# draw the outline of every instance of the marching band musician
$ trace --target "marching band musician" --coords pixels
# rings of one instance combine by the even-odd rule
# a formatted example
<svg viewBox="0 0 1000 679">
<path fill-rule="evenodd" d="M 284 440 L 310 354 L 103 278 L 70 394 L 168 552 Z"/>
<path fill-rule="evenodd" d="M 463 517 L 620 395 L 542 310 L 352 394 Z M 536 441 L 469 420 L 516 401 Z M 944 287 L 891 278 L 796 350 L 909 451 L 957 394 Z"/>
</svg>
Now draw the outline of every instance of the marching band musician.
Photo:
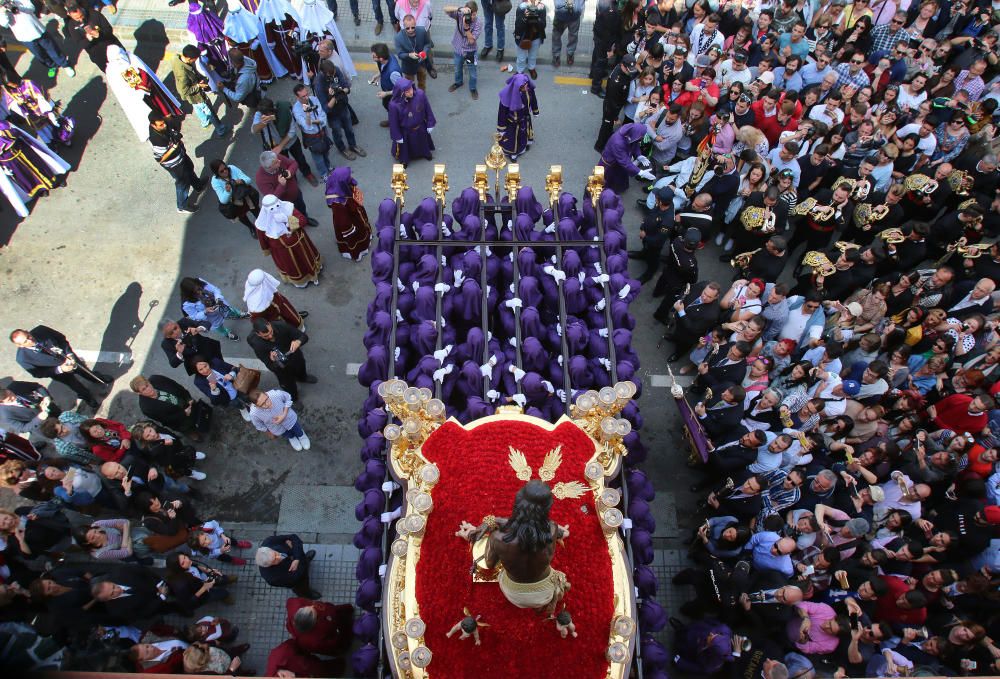
<svg viewBox="0 0 1000 679">
<path fill-rule="evenodd" d="M 849 241 L 864 246 L 873 242 L 877 234 L 887 229 L 896 228 L 902 225 L 906 218 L 905 213 L 900 203 L 906 192 L 903 186 L 895 183 L 887 192 L 876 192 L 874 200 L 863 208 L 859 205 L 856 209 L 854 217 L 842 236 L 843 240 Z M 860 216 L 867 212 L 863 218 Z"/>
<path fill-rule="evenodd" d="M 947 177 L 954 169 L 951 163 L 946 162 L 938 166 L 931 178 L 934 182 L 933 189 L 929 191 L 921 187 L 926 181 L 927 176 L 919 174 L 908 177 L 904 182 L 904 186 L 907 190 L 906 197 L 901 203 L 907 220 L 921 219 L 938 214 L 952 196 L 953 191 L 947 181 Z M 919 182 L 920 186 L 916 186 Z"/>
<path fill-rule="evenodd" d="M 829 250 L 825 254 L 834 267 L 834 272 L 828 275 L 815 270 L 803 273 L 798 279 L 798 284 L 792 289 L 792 294 L 803 294 L 811 289 L 821 293 L 824 299 L 842 299 L 855 289 L 853 268 L 860 259 L 860 252 L 858 247 L 850 247 L 843 250 L 835 249 Z"/>
<path fill-rule="evenodd" d="M 696 253 L 701 241 L 701 231 L 693 226 L 683 231 L 683 234 L 673 238 L 664 256 L 665 267 L 654 288 L 653 297 L 664 296 L 665 298 L 653 316 L 665 323 L 671 307 L 683 294 L 685 287 L 694 284 L 698 279 L 698 265 Z"/>
<path fill-rule="evenodd" d="M 929 235 L 928 249 L 931 257 L 939 257 L 943 255 L 949 250 L 948 245 L 954 247 L 962 237 L 967 244 L 978 243 L 982 238 L 983 210 L 979 204 L 971 200 L 960 205 L 958 210 L 954 212 L 949 211 L 934 223 L 934 227 Z"/>
<path fill-rule="evenodd" d="M 772 235 L 765 242 L 763 247 L 750 256 L 749 260 L 744 269 L 745 276 L 740 277 L 752 278 L 756 277 L 768 282 L 776 281 L 783 270 L 788 258 L 788 251 L 785 237 L 778 235 Z"/>
<path fill-rule="evenodd" d="M 926 237 L 930 229 L 926 223 L 916 222 L 911 225 L 904 225 L 901 230 L 906 239 L 897 244 L 887 242 L 887 257 L 882 267 L 883 271 L 907 271 L 911 270 L 927 257 L 927 251 L 928 247 Z"/>
<path fill-rule="evenodd" d="M 773 236 L 784 235 L 788 227 L 789 208 L 787 202 L 779 200 L 779 188 L 772 186 L 765 191 L 751 193 L 737 220 L 739 224 L 734 239 L 735 243 L 734 250 L 740 252 L 761 248 L 766 240 Z M 757 228 L 749 229 L 747 225 L 754 225 L 759 214 L 764 223 Z M 771 214 L 774 218 L 773 228 L 768 224 Z M 728 255 L 724 252 L 720 260 L 728 259 Z M 771 278 L 764 277 L 765 281 L 774 281 L 777 277 Z"/>
<path fill-rule="evenodd" d="M 1000 171 L 998 171 L 998 160 L 996 155 L 986 154 L 976 161 L 970 160 L 966 162 L 956 161 L 955 167 L 967 173 L 971 180 L 972 185 L 969 193 L 982 205 L 987 205 L 995 200 L 998 188 L 1000 188 Z"/>
<path fill-rule="evenodd" d="M 839 182 L 832 191 L 823 188 L 815 194 L 816 206 L 805 214 L 789 244 L 789 251 L 793 252 L 800 243 L 806 243 L 806 250 L 822 250 L 827 247 L 835 231 L 842 231 L 852 220 L 855 207 L 851 197 L 851 188 L 847 182 Z M 833 211 L 829 216 L 814 213 L 826 206 L 832 207 Z"/>
</svg>

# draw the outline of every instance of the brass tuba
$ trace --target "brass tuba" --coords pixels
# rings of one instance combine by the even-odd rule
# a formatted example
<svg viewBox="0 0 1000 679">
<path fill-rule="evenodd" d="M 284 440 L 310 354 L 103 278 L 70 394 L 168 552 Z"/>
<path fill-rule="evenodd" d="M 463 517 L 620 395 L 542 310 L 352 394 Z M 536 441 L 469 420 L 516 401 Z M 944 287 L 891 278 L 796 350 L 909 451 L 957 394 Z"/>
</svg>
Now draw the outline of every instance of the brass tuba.
<svg viewBox="0 0 1000 679">
<path fill-rule="evenodd" d="M 903 183 L 904 187 L 907 191 L 926 194 L 930 194 L 936 191 L 938 187 L 938 182 L 927 175 L 921 174 L 914 174 L 905 178 Z"/>
<path fill-rule="evenodd" d="M 993 244 L 987 243 L 976 243 L 969 245 L 961 245 L 957 246 L 956 250 L 963 258 L 972 259 L 976 259 L 980 257 L 991 250 Z"/>
<path fill-rule="evenodd" d="M 823 276 L 830 276 L 836 273 L 836 267 L 829 259 L 826 254 L 820 251 L 809 251 L 805 253 L 802 261 L 802 265 L 812 267 L 813 273 Z"/>
<path fill-rule="evenodd" d="M 746 268 L 749 264 L 751 259 L 755 254 L 764 248 L 757 248 L 757 249 L 735 255 L 730 261 L 730 265 L 732 268 L 741 269 Z"/>
<path fill-rule="evenodd" d="M 877 236 L 888 244 L 898 244 L 903 242 L 906 238 L 901 229 L 897 228 L 892 228 L 881 231 Z"/>
<path fill-rule="evenodd" d="M 759 230 L 763 233 L 770 233 L 775 230 L 776 220 L 776 216 L 770 208 L 757 206 L 750 206 L 743 209 L 740 214 L 740 221 L 746 231 L 755 231 Z"/>
<path fill-rule="evenodd" d="M 810 215 L 816 218 L 820 221 L 827 221 L 833 217 L 835 213 L 835 207 L 827 205 L 819 205 L 814 197 L 808 197 L 799 203 L 791 210 L 790 214 L 796 216 Z"/>
<path fill-rule="evenodd" d="M 870 179 L 864 178 L 852 179 L 854 178 L 841 177 L 835 181 L 833 185 L 835 188 L 845 184 L 850 188 L 851 196 L 855 201 L 860 202 L 865 200 L 871 192 L 873 185 Z"/>
<path fill-rule="evenodd" d="M 974 178 L 967 172 L 960 170 L 954 170 L 947 176 L 947 181 L 949 185 L 956 194 L 960 196 L 968 196 L 974 184 Z"/>
</svg>

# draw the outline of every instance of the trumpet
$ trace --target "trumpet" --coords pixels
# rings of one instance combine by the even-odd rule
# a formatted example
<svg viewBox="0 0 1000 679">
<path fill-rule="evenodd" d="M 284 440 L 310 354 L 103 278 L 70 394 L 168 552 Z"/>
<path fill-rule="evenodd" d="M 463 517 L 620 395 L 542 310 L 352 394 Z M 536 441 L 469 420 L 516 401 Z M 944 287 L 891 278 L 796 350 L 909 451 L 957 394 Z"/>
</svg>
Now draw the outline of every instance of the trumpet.
<svg viewBox="0 0 1000 679">
<path fill-rule="evenodd" d="M 988 243 L 980 243 L 968 244 L 966 236 L 962 236 L 955 243 L 947 245 L 946 250 L 949 252 L 957 252 L 963 259 L 977 259 L 987 252 L 992 248 L 992 244 Z"/>
<path fill-rule="evenodd" d="M 763 233 L 770 233 L 775 230 L 776 222 L 776 216 L 768 207 L 750 206 L 741 211 L 740 218 L 741 223 L 747 231 L 754 231 L 759 230 Z"/>
<path fill-rule="evenodd" d="M 898 244 L 903 242 L 906 238 L 901 229 L 897 228 L 892 228 L 881 231 L 877 236 L 888 244 Z"/>
<path fill-rule="evenodd" d="M 836 241 L 833 246 L 838 249 L 841 253 L 845 253 L 847 250 L 854 249 L 860 249 L 861 246 L 851 242 L 845 241 Z"/>
<path fill-rule="evenodd" d="M 883 219 L 889 214 L 890 210 L 889 206 L 885 204 L 874 206 L 868 203 L 861 203 L 856 207 L 853 219 L 856 226 L 864 231 L 870 230 L 873 224 Z"/>
<path fill-rule="evenodd" d="M 813 274 L 824 276 L 830 276 L 836 273 L 836 267 L 829 259 L 826 254 L 820 251 L 807 251 L 801 262 L 803 266 L 810 266 L 813 270 Z"/>
<path fill-rule="evenodd" d="M 816 218 L 819 221 L 828 221 L 835 215 L 835 208 L 831 205 L 818 205 L 815 198 L 810 197 L 805 199 L 794 207 L 790 214 L 797 216 L 809 215 Z"/>
<path fill-rule="evenodd" d="M 926 175 L 922 174 L 914 174 L 907 177 L 903 182 L 904 187 L 907 191 L 926 194 L 930 194 L 935 192 L 939 186 L 937 181 Z"/>
<path fill-rule="evenodd" d="M 735 255 L 730 261 L 730 267 L 742 269 L 748 267 L 752 257 L 764 248 L 758 248 L 753 250 Z"/>
</svg>

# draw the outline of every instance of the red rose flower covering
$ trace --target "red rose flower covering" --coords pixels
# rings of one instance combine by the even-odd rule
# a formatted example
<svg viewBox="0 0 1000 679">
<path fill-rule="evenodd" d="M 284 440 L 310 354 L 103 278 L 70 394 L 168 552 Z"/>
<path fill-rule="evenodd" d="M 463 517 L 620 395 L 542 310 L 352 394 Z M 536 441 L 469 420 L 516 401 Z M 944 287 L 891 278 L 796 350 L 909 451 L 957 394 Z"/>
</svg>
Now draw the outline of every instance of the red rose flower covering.
<svg viewBox="0 0 1000 679">
<path fill-rule="evenodd" d="M 467 430 L 452 421 L 444 424 L 423 444 L 423 456 L 440 467 L 441 477 L 433 492 L 434 508 L 429 517 L 416 570 L 416 592 L 421 618 L 426 624 L 425 642 L 434 654 L 428 670 L 433 678 L 448 679 L 482 676 L 530 677 L 534 679 L 604 679 L 609 666 L 605 656 L 613 610 L 612 568 L 608 548 L 595 508 L 592 491 L 579 498 L 555 499 L 550 518 L 570 528 L 570 536 L 556 549 L 553 566 L 566 574 L 571 587 L 563 601 L 573 618 L 579 637 L 563 639 L 557 633 L 554 622 L 529 609 L 518 609 L 507 601 L 496 583 L 472 583 L 470 547 L 454 534 L 464 519 L 477 526 L 485 515 L 509 516 L 516 492 L 524 485 L 508 462 L 509 445 L 524 453 L 536 479 L 545 454 L 561 444 L 563 461 L 549 485 L 576 480 L 588 485 L 582 471 L 594 452 L 594 442 L 574 424 L 565 421 L 551 432 L 530 422 L 509 421 L 484 424 Z M 462 616 L 465 607 L 491 626 L 480 629 L 482 645 L 476 648 L 471 639 L 446 638 L 446 633 Z"/>
</svg>

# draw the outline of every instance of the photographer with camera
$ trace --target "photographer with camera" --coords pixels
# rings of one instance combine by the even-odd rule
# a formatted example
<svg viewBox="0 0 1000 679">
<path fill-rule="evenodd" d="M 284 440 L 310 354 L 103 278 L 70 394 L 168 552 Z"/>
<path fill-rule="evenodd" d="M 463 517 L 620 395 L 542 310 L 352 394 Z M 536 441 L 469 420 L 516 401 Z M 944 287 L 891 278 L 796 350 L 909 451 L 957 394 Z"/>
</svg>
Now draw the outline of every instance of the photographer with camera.
<svg viewBox="0 0 1000 679">
<path fill-rule="evenodd" d="M 308 215 L 297 177 L 299 166 L 297 162 L 283 155 L 270 151 L 264 151 L 260 156 L 260 167 L 255 174 L 255 181 L 261 196 L 273 195 L 281 201 L 291 202 L 298 211 L 307 218 L 307 226 L 317 226 L 318 222 Z"/>
<path fill-rule="evenodd" d="M 342 70 L 329 60 L 320 61 L 319 68 L 313 82 L 313 91 L 326 114 L 329 127 L 334 143 L 342 155 L 350 161 L 358 156 L 365 157 L 366 153 L 357 143 L 354 133 L 349 98 L 351 87 L 351 80 Z"/>
<path fill-rule="evenodd" d="M 317 378 L 307 372 L 305 358 L 300 349 L 309 339 L 308 335 L 282 321 L 268 321 L 262 318 L 258 318 L 253 321 L 253 333 L 248 336 L 247 340 L 254 353 L 276 377 L 282 390 L 288 393 L 293 401 L 300 402 L 297 382 L 313 384 L 317 382 Z"/>
<path fill-rule="evenodd" d="M 537 79 L 536 63 L 537 53 L 545 38 L 546 16 L 546 8 L 541 0 L 526 0 L 518 5 L 515 17 L 514 37 L 516 44 L 516 73 L 523 73 L 527 70 L 532 79 Z"/>
<path fill-rule="evenodd" d="M 552 40 L 552 56 L 553 66 L 557 68 L 561 65 L 562 35 L 564 31 L 568 31 L 568 36 L 566 48 L 566 66 L 573 66 L 580 27 L 585 9 L 586 0 L 557 0 L 556 4 L 551 36 Z"/>
<path fill-rule="evenodd" d="M 224 139 L 229 133 L 229 127 L 223 123 L 213 109 L 205 94 L 211 90 L 207 78 L 199 73 L 195 65 L 200 56 L 200 50 L 195 45 L 185 45 L 180 54 L 175 55 L 172 69 L 174 77 L 176 90 L 182 100 L 192 105 L 195 114 L 201 123 L 203 128 L 213 124 L 215 129 L 214 136 Z"/>
<path fill-rule="evenodd" d="M 25 45 L 35 58 L 48 68 L 48 78 L 54 78 L 61 67 L 71 77 L 75 76 L 75 70 L 71 67 L 67 58 L 47 32 L 45 25 L 39 20 L 34 3 L 30 0 L 3 0 L 0 4 L 0 27 L 10 29 L 16 39 Z"/>
<path fill-rule="evenodd" d="M 261 99 L 260 83 L 257 64 L 254 60 L 247 57 L 236 48 L 231 48 L 228 53 L 233 69 L 236 73 L 235 80 L 227 83 L 223 91 L 233 104 L 239 105 L 241 104 L 252 110 L 257 106 Z"/>
<path fill-rule="evenodd" d="M 478 61 L 477 52 L 477 42 L 483 28 L 483 22 L 478 16 L 478 6 L 475 0 L 470 0 L 462 7 L 448 6 L 444 8 L 445 13 L 456 21 L 455 33 L 452 39 L 452 44 L 454 51 L 455 81 L 449 88 L 449 92 L 453 92 L 463 86 L 464 69 L 468 68 L 470 93 L 474 100 L 478 99 L 477 82 Z"/>
<path fill-rule="evenodd" d="M 161 327 L 162 338 L 160 345 L 171 367 L 175 368 L 183 366 L 188 375 L 194 375 L 194 368 L 190 361 L 192 357 L 199 355 L 208 359 L 223 359 L 220 342 L 207 335 L 208 327 L 190 318 L 185 317 L 176 322 L 171 320 L 164 321 Z"/>
<path fill-rule="evenodd" d="M 182 214 L 193 213 L 197 210 L 190 207 L 187 202 L 192 189 L 196 194 L 204 191 L 205 183 L 201 181 L 192 161 L 186 152 L 181 131 L 181 120 L 172 116 L 164 116 L 158 111 L 150 111 L 149 116 L 148 140 L 152 148 L 154 158 L 174 179 L 175 184 L 177 212 Z"/>
<path fill-rule="evenodd" d="M 318 99 L 310 94 L 309 89 L 306 85 L 300 84 L 292 88 L 296 99 L 292 105 L 292 113 L 302 133 L 303 144 L 308 148 L 322 180 L 325 181 L 331 169 L 331 164 L 328 153 L 332 145 L 329 135 L 326 114 Z M 341 149 L 342 155 L 351 160 L 357 157 L 352 154 L 348 155 Z"/>
</svg>

